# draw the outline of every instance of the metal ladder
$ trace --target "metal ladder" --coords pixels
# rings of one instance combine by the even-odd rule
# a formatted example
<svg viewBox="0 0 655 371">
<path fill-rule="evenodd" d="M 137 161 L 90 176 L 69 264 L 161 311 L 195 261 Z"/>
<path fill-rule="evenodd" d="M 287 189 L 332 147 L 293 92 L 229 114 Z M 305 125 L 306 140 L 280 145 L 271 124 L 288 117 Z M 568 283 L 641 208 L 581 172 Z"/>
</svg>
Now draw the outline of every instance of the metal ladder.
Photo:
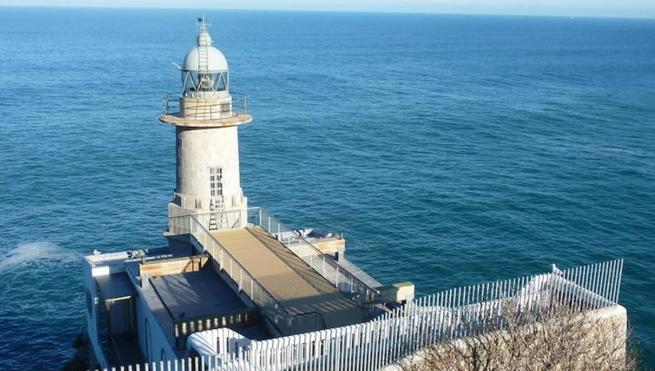
<svg viewBox="0 0 655 371">
<path fill-rule="evenodd" d="M 208 71 L 208 47 L 206 46 L 199 46 L 198 49 L 198 69 L 201 71 Z"/>
<path fill-rule="evenodd" d="M 210 205 L 210 211 L 209 230 L 218 230 L 229 229 L 229 222 L 225 210 L 224 204 L 222 198 L 218 199 L 212 199 Z"/>
</svg>

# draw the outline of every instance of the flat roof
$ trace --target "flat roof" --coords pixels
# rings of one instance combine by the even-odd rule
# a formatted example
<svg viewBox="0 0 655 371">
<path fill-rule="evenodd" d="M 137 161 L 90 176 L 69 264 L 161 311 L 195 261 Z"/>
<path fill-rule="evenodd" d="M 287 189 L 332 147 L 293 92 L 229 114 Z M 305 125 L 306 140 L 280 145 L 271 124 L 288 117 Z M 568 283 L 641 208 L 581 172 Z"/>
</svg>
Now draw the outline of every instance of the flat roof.
<svg viewBox="0 0 655 371">
<path fill-rule="evenodd" d="M 106 302 L 109 302 L 128 299 L 137 295 L 136 291 L 126 272 L 121 272 L 119 273 L 115 273 L 103 276 L 96 277 L 96 281 L 99 287 L 103 297 Z"/>
<path fill-rule="evenodd" d="M 149 279 L 152 286 L 164 305 L 175 320 L 213 315 L 244 310 L 248 308 L 234 292 L 211 267 L 205 267 L 199 271 L 184 273 L 165 275 Z"/>
</svg>

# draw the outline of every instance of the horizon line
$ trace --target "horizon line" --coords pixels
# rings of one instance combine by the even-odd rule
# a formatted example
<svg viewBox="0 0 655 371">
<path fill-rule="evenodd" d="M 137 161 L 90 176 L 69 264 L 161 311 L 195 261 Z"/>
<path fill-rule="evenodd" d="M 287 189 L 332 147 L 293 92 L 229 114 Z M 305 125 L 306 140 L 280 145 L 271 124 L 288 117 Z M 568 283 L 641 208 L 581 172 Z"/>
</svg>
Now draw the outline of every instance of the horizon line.
<svg viewBox="0 0 655 371">
<path fill-rule="evenodd" d="M 64 9 L 68 8 L 89 9 L 116 9 L 139 10 L 202 10 L 209 11 L 213 10 L 236 11 L 284 12 L 328 13 L 393 14 L 420 15 L 435 15 L 468 16 L 531 17 L 554 18 L 567 18 L 572 19 L 579 18 L 590 19 L 645 20 L 655 20 L 655 16 L 627 15 L 618 16 L 610 15 L 575 15 L 553 14 L 517 13 L 471 12 L 464 12 L 460 13 L 454 12 L 424 11 L 383 10 L 353 9 L 330 9 L 326 8 L 308 9 L 295 8 L 297 9 L 263 8 L 257 7 L 251 8 L 211 7 L 175 6 L 177 5 L 165 6 L 156 6 L 140 5 L 132 6 L 104 4 L 106 5 L 94 5 L 76 4 L 72 5 L 62 4 L 54 4 L 50 5 L 38 4 L 25 4 L 17 5 L 0 3 L 0 8 L 49 8 Z"/>
</svg>

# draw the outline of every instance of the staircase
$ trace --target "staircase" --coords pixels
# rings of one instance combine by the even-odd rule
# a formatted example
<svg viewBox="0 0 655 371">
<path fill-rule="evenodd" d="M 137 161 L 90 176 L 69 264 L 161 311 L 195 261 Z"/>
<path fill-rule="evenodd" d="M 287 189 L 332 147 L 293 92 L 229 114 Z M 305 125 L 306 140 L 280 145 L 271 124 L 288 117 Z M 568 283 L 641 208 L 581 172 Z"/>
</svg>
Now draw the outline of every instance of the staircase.
<svg viewBox="0 0 655 371">
<path fill-rule="evenodd" d="M 223 230 L 229 228 L 229 224 L 224 204 L 222 197 L 211 200 L 210 207 L 209 229 L 210 231 L 217 230 Z"/>
</svg>

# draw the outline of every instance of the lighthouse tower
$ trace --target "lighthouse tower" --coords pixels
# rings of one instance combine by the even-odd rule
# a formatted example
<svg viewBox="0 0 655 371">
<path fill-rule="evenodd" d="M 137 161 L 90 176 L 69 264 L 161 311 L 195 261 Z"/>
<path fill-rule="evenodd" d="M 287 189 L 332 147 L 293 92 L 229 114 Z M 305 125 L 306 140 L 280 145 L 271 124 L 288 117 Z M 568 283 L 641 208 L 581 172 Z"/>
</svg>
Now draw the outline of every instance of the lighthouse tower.
<svg viewBox="0 0 655 371">
<path fill-rule="evenodd" d="M 160 117 L 160 121 L 176 126 L 176 185 L 172 201 L 168 207 L 169 217 L 192 214 L 208 214 L 209 218 L 201 218 L 210 230 L 232 225 L 236 222 L 245 224 L 247 200 L 243 193 L 240 183 L 238 137 L 238 126 L 252 121 L 252 117 L 247 114 L 247 96 L 233 97 L 230 91 L 228 64 L 223 54 L 213 46 L 205 20 L 202 17 L 199 21 L 199 34 L 197 38 L 197 45 L 188 52 L 181 67 L 182 87 L 181 93 L 172 97 L 167 96 L 164 100 L 164 112 Z"/>
</svg>

